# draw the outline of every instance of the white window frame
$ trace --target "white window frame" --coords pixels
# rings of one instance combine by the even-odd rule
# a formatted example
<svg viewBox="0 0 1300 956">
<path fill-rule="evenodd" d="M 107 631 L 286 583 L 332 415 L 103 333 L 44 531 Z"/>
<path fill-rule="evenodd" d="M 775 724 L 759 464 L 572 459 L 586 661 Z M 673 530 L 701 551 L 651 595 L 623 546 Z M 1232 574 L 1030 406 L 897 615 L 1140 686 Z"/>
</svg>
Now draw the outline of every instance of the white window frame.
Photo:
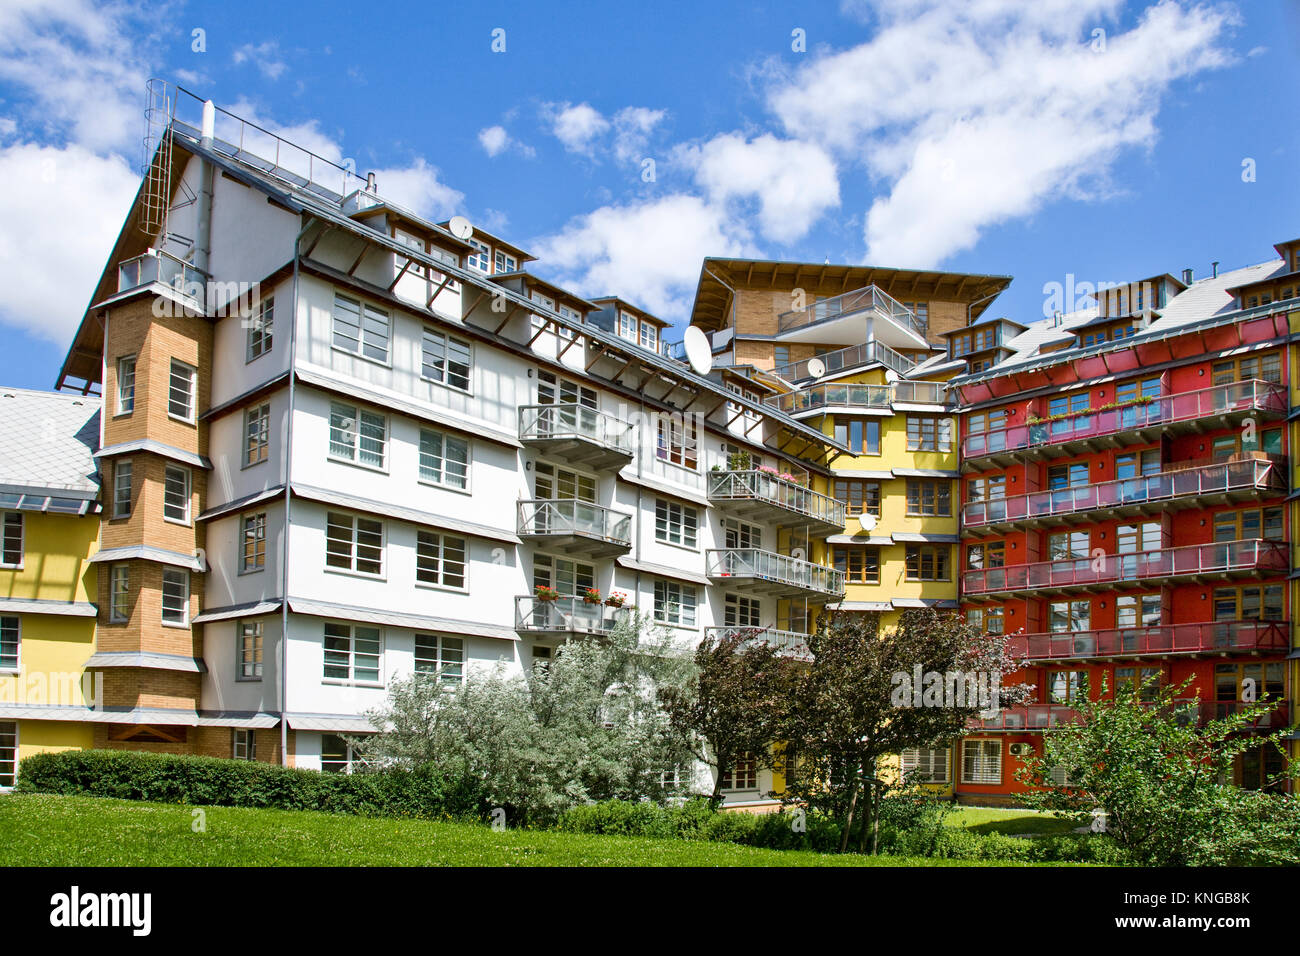
<svg viewBox="0 0 1300 956">
<path fill-rule="evenodd" d="M 493 259 L 493 275 L 514 273 L 518 271 L 518 264 L 516 258 L 500 249 L 495 249 Z"/>
<path fill-rule="evenodd" d="M 756 755 L 748 751 L 734 757 L 731 766 L 721 773 L 721 779 L 719 783 L 719 789 L 724 792 L 742 792 L 756 790 L 758 785 L 758 771 Z M 737 781 L 737 772 L 741 764 L 745 765 L 743 780 Z"/>
<path fill-rule="evenodd" d="M 421 379 L 466 394 L 472 394 L 474 371 L 474 350 L 471 343 L 426 326 L 423 331 L 421 341 L 421 362 L 420 373 Z M 465 352 L 465 362 L 453 362 L 451 352 L 453 344 Z M 464 365 L 464 372 L 453 371 L 452 365 Z M 436 355 L 435 349 L 441 352 L 440 356 Z M 432 368 L 435 372 L 430 374 Z"/>
<path fill-rule="evenodd" d="M 232 728 L 232 760 L 256 761 L 256 740 L 255 731 L 250 728 Z"/>
<path fill-rule="evenodd" d="M 339 511 L 327 511 L 326 516 L 325 539 L 325 571 L 332 573 L 352 574 L 375 579 L 383 579 L 386 565 L 386 522 L 380 519 Z M 362 569 L 363 560 L 360 551 L 361 521 L 378 527 L 379 540 L 378 549 L 378 570 Z M 344 527 L 344 520 L 349 534 L 346 539 L 331 533 L 336 529 Z M 331 555 L 347 558 L 347 565 L 330 564 Z M 331 543 L 346 544 L 346 551 L 336 548 L 331 552 Z M 368 541 L 364 546 L 370 550 L 377 546 Z M 374 528 L 366 528 L 367 535 L 374 535 Z M 365 563 L 374 563 L 368 557 Z"/>
<path fill-rule="evenodd" d="M 190 620 L 190 591 L 191 587 L 190 572 L 187 568 L 163 566 L 162 571 L 161 607 L 161 618 L 163 626 L 182 627 L 188 627 Z M 170 577 L 170 586 L 174 588 L 179 580 L 181 588 L 180 618 L 173 617 L 169 619 L 168 595 L 169 579 Z"/>
<path fill-rule="evenodd" d="M 491 274 L 492 258 L 492 250 L 490 245 L 475 238 L 471 237 L 468 241 L 475 251 L 466 257 L 466 268 L 486 274 Z"/>
<path fill-rule="evenodd" d="M 419 675 L 429 675 L 448 685 L 458 685 L 464 683 L 466 658 L 466 642 L 464 638 L 438 634 L 417 633 L 415 637 L 414 672 Z"/>
<path fill-rule="evenodd" d="M 18 673 L 21 669 L 22 649 L 22 618 L 18 615 L 5 615 L 0 617 L 0 672 Z M 6 645 L 12 645 L 12 653 L 6 655 L 4 649 Z M 6 641 L 5 632 L 11 632 L 11 637 Z M 6 663 L 6 657 L 11 658 L 10 662 Z"/>
<path fill-rule="evenodd" d="M 654 324 L 645 319 L 641 320 L 639 337 L 638 342 L 642 347 L 654 352 L 658 352 L 659 346 L 659 328 Z"/>
<path fill-rule="evenodd" d="M 694 585 L 684 584 L 666 579 L 657 579 L 654 583 L 653 618 L 656 622 L 676 627 L 693 628 L 697 627 L 699 601 L 698 588 Z"/>
<path fill-rule="evenodd" d="M 728 627 L 761 627 L 762 615 L 762 602 L 759 598 L 733 593 L 727 593 L 724 598 L 723 617 L 723 626 Z"/>
<path fill-rule="evenodd" d="M 130 612 L 129 604 L 130 590 L 130 568 L 128 564 L 121 563 L 110 565 L 109 578 L 109 623 L 125 623 L 129 620 Z"/>
<path fill-rule="evenodd" d="M 468 592 L 468 577 L 470 561 L 469 542 L 467 538 L 428 529 L 419 529 L 417 533 L 416 554 L 416 587 Z M 454 557 L 457 550 L 461 553 L 459 583 L 454 583 L 456 562 Z M 422 580 L 420 574 L 430 572 L 434 575 L 435 580 Z"/>
<path fill-rule="evenodd" d="M 951 781 L 951 747 L 921 747 L 905 749 L 900 755 L 900 774 L 914 773 L 913 779 L 918 782 L 936 785 L 948 785 Z M 936 777 L 936 771 L 941 775 Z"/>
<path fill-rule="evenodd" d="M 630 313 L 623 310 L 619 310 L 619 321 L 618 332 L 619 336 L 634 343 L 639 342 L 638 334 L 639 324 L 637 318 Z"/>
<path fill-rule="evenodd" d="M 657 425 L 657 439 L 655 453 L 658 460 L 692 471 L 699 470 L 699 454 L 698 437 L 693 419 L 685 418 L 679 419 L 666 415 L 660 415 Z"/>
<path fill-rule="evenodd" d="M 384 683 L 383 669 L 384 657 L 384 632 L 381 627 L 337 621 L 325 621 L 323 627 L 323 683 L 382 687 Z M 363 658 L 366 663 L 373 661 L 374 667 L 363 668 L 368 673 L 371 669 L 377 675 L 373 678 L 358 679 L 358 658 Z M 363 652 L 358 650 L 358 641 L 373 642 L 375 648 L 372 652 L 369 647 Z M 337 642 L 347 640 L 346 648 L 339 647 L 329 648 L 328 644 L 331 639 Z M 345 677 L 329 674 L 330 668 L 347 671 Z"/>
<path fill-rule="evenodd" d="M 243 468 L 249 468 L 269 460 L 270 403 L 263 403 L 246 410 L 244 418 L 244 443 Z"/>
<path fill-rule="evenodd" d="M 240 555 L 239 560 L 240 574 L 255 573 L 265 570 L 266 554 L 267 512 L 243 513 L 240 518 Z M 253 546 L 251 557 L 248 545 L 251 539 Z M 250 528 L 253 534 L 250 540 Z"/>
<path fill-rule="evenodd" d="M 120 356 L 117 361 L 116 416 L 124 416 L 132 414 L 134 408 L 137 360 L 137 355 Z"/>
<path fill-rule="evenodd" d="M 17 721 L 0 722 L 0 789 L 6 790 L 12 788 L 16 782 L 18 766 L 19 742 L 19 726 Z"/>
<path fill-rule="evenodd" d="M 0 568 L 19 570 L 23 569 L 25 562 L 25 517 L 21 511 L 5 511 L 0 518 Z M 11 554 L 16 550 L 17 556 L 17 562 L 6 560 L 6 555 Z M 16 526 L 16 548 L 13 541 L 15 536 L 13 530 Z"/>
<path fill-rule="evenodd" d="M 698 551 L 698 512 L 696 508 L 678 503 L 665 498 L 657 498 L 655 504 L 655 538 L 657 542 L 693 551 Z"/>
<path fill-rule="evenodd" d="M 321 743 L 320 768 L 322 772 L 335 772 L 349 774 L 353 773 L 357 765 L 361 762 L 357 756 L 353 748 L 346 739 L 336 734 L 321 734 Z M 343 761 L 329 761 L 330 766 L 327 767 L 325 757 L 325 742 L 327 738 L 333 738 L 339 740 L 343 747 Z"/>
<path fill-rule="evenodd" d="M 330 407 L 328 426 L 329 431 L 327 453 L 329 459 L 380 472 L 387 472 L 389 436 L 389 416 L 358 406 L 332 401 Z M 373 456 L 376 451 L 362 447 L 364 442 L 378 442 L 378 463 L 364 460 L 362 456 L 366 454 Z M 336 424 L 336 417 L 346 421 L 350 420 L 351 425 Z M 374 431 L 378 428 L 382 433 L 377 439 Z"/>
<path fill-rule="evenodd" d="M 259 302 L 256 313 L 247 319 L 246 354 L 246 365 L 271 352 L 273 345 L 273 309 L 274 297 L 271 296 Z"/>
<path fill-rule="evenodd" d="M 163 518 L 165 522 L 189 526 L 191 523 L 192 475 L 191 469 L 177 464 L 166 464 L 164 468 L 163 509 Z M 171 486 L 174 476 L 179 476 L 183 484 L 183 503 L 178 516 L 168 498 L 175 493 Z M 169 513 L 170 508 L 173 513 Z"/>
<path fill-rule="evenodd" d="M 472 457 L 472 444 L 469 440 L 442 430 L 421 427 L 419 437 L 418 460 L 418 479 L 420 483 L 436 486 L 467 493 L 471 490 L 470 482 Z M 463 448 L 463 461 L 448 455 L 449 448 Z M 462 483 L 447 478 L 457 472 L 457 466 L 462 466 L 460 474 Z M 438 449 L 435 453 L 432 447 L 435 439 Z M 431 476 L 435 469 L 437 477 Z M 430 467 L 426 468 L 426 461 Z"/>
<path fill-rule="evenodd" d="M 196 420 L 197 402 L 197 368 L 172 357 L 170 361 L 168 389 L 167 412 L 169 418 L 189 424 L 194 424 Z M 182 378 L 185 382 L 185 396 L 184 414 L 177 413 L 174 409 L 178 403 L 176 401 L 176 382 Z"/>
<path fill-rule="evenodd" d="M 331 314 L 331 347 L 335 350 L 361 358 L 367 361 L 386 366 L 390 365 L 392 329 L 392 317 L 388 312 L 356 299 L 336 293 Z M 340 312 L 347 314 L 347 318 L 341 323 Z M 382 334 L 373 327 L 382 325 Z"/>
<path fill-rule="evenodd" d="M 132 512 L 133 482 L 133 464 L 131 459 L 115 459 L 113 463 L 113 486 L 112 519 L 125 519 L 130 517 Z M 122 485 L 125 479 L 125 487 Z"/>
<path fill-rule="evenodd" d="M 1002 742 L 996 739 L 984 738 L 962 740 L 960 779 L 961 784 L 988 785 L 1001 785 L 1003 777 L 1002 770 L 1003 757 L 1002 752 Z M 966 768 L 966 752 L 974 745 L 979 745 L 980 751 L 977 755 L 972 775 L 968 776 Z M 995 751 L 996 757 L 990 757 L 985 751 L 991 749 Z M 991 768 L 986 763 L 992 759 L 995 763 L 995 767 Z"/>
<path fill-rule="evenodd" d="M 264 627 L 262 621 L 241 620 L 236 623 L 236 681 L 257 682 L 263 680 L 264 662 Z M 249 652 L 255 648 L 255 656 L 251 658 Z M 252 644 L 247 643 L 251 638 Z"/>
</svg>

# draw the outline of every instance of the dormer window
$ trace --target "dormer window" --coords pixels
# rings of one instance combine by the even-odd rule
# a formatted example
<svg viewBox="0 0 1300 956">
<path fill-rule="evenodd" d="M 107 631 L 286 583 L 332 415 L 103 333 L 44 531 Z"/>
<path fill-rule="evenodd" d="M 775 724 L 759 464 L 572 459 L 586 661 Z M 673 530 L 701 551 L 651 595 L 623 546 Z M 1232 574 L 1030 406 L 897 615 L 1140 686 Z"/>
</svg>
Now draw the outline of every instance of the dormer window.
<svg viewBox="0 0 1300 956">
<path fill-rule="evenodd" d="M 619 314 L 619 336 L 634 342 L 638 341 L 638 321 L 636 317 L 622 310 Z"/>
<path fill-rule="evenodd" d="M 518 271 L 517 261 L 515 258 L 500 250 L 495 251 L 494 265 L 496 274 L 512 273 Z"/>
<path fill-rule="evenodd" d="M 488 275 L 491 270 L 491 251 L 488 245 L 475 238 L 470 238 L 469 242 L 475 251 L 467 257 L 466 263 L 467 267 Z"/>
<path fill-rule="evenodd" d="M 658 347 L 658 328 L 652 324 L 642 319 L 640 326 L 640 345 L 645 348 L 652 351 L 657 351 Z"/>
</svg>

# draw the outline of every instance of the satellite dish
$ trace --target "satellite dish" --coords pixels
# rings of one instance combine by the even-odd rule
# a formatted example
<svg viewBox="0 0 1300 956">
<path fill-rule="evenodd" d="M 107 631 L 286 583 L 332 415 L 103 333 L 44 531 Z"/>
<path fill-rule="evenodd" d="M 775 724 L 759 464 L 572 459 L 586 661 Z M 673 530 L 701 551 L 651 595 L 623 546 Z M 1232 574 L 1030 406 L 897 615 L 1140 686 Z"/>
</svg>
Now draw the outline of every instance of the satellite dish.
<svg viewBox="0 0 1300 956">
<path fill-rule="evenodd" d="M 814 357 L 808 360 L 807 365 L 807 369 L 810 376 L 814 378 L 819 378 L 826 374 L 826 370 L 825 363 L 819 358 Z"/>
<path fill-rule="evenodd" d="M 699 327 L 691 326 L 685 330 L 683 338 L 683 345 L 689 365 L 697 374 L 707 375 L 711 369 L 713 357 L 710 343 L 704 332 Z"/>
<path fill-rule="evenodd" d="M 451 218 L 448 224 L 448 228 L 452 235 L 461 240 L 468 240 L 473 234 L 474 230 L 470 221 L 466 218 L 462 216 L 456 216 Z"/>
<path fill-rule="evenodd" d="M 891 384 L 899 381 L 901 377 L 897 372 L 891 369 L 887 369 L 885 373 L 885 378 L 886 382 Z"/>
<path fill-rule="evenodd" d="M 859 521 L 863 530 L 869 532 L 875 529 L 878 518 L 873 514 L 864 512 L 859 515 Z"/>
</svg>

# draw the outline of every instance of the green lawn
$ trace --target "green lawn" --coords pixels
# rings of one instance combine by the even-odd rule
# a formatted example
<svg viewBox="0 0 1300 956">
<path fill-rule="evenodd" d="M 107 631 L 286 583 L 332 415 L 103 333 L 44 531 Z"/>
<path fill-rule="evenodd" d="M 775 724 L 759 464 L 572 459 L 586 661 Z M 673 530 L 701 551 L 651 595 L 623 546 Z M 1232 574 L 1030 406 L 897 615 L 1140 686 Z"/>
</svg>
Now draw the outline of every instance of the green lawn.
<svg viewBox="0 0 1300 956">
<path fill-rule="evenodd" d="M 833 856 L 806 852 L 761 850 L 732 844 L 524 831 L 495 832 L 481 825 L 366 818 L 308 812 L 205 807 L 206 832 L 192 832 L 193 807 L 84 797 L 17 794 L 0 797 L 0 866 L 44 865 L 67 866 L 347 865 L 352 866 L 878 866 L 995 865 L 987 863 L 890 857 Z"/>
<path fill-rule="evenodd" d="M 950 826 L 968 829 L 977 833 L 1000 833 L 1006 835 L 1026 835 L 1046 836 L 1071 833 L 1079 824 L 1073 821 L 1032 810 L 971 807 L 964 806 L 958 808 L 947 818 L 946 823 Z"/>
</svg>

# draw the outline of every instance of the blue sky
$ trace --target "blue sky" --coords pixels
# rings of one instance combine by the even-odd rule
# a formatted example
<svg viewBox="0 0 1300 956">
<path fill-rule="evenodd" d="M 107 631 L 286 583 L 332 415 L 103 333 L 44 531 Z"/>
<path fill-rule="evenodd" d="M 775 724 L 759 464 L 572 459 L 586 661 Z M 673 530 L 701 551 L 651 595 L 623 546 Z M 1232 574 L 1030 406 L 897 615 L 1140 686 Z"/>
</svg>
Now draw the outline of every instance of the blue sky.
<svg viewBox="0 0 1300 956">
<path fill-rule="evenodd" d="M 832 4 L 655 3 L 450 4 L 90 3 L 83 0 L 10 0 L 0 8 L 0 177 L 0 385 L 49 388 L 137 185 L 145 78 L 160 75 L 323 153 L 378 172 L 380 192 L 438 219 L 457 212 L 539 254 L 536 271 L 586 294 L 618 293 L 680 323 L 686 318 L 702 255 L 735 255 L 1009 274 L 1016 278 L 994 310 L 1022 321 L 1042 315 L 1045 282 L 1118 281 L 1191 266 L 1201 275 L 1271 258 L 1271 243 L 1300 235 L 1300 132 L 1293 121 L 1300 76 L 1300 3 L 1124 3 L 1119 0 L 886 0 Z M 492 50 L 496 30 L 504 30 L 504 52 Z"/>
</svg>

